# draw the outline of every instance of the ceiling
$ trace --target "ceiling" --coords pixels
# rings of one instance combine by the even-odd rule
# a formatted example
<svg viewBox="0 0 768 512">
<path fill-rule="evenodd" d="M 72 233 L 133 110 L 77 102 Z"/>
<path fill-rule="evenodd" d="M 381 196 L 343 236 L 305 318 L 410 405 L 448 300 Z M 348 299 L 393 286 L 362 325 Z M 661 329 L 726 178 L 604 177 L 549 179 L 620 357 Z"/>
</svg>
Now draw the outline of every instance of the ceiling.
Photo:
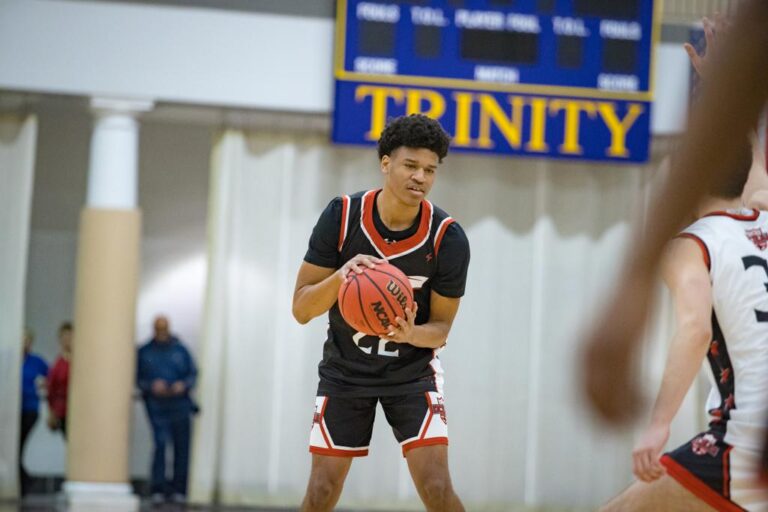
<svg viewBox="0 0 768 512">
<path fill-rule="evenodd" d="M 309 17 L 319 17 L 332 18 L 335 14 L 335 0 L 94 0 L 101 2 L 158 5 L 162 5 L 189 8 L 204 8 L 222 10 L 265 13 L 302 16 Z M 78 0 L 59 0 L 63 1 L 80 1 Z"/>
<path fill-rule="evenodd" d="M 309 17 L 324 17 L 331 18 L 335 16 L 335 10 L 336 0 L 97 0 L 95 1 L 160 5 L 203 8 L 304 16 Z M 664 12 L 663 19 L 664 23 L 688 23 L 697 21 L 703 16 L 711 16 L 716 12 L 727 13 L 743 0 L 663 0 L 663 7 Z M 79 0 L 59 0 L 63 1 L 81 1 Z"/>
</svg>

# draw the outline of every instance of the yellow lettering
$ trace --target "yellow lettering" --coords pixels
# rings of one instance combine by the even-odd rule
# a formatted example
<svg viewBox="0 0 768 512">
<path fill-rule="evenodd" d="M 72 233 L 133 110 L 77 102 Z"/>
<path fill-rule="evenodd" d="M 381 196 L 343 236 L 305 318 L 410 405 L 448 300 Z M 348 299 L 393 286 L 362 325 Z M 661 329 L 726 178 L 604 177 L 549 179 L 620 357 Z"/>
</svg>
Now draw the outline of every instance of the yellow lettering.
<svg viewBox="0 0 768 512">
<path fill-rule="evenodd" d="M 397 104 L 402 104 L 404 99 L 404 94 L 402 89 L 390 87 L 385 87 L 364 85 L 356 88 L 355 97 L 356 102 L 361 103 L 366 97 L 371 97 L 372 106 L 371 109 L 371 123 L 369 132 L 365 133 L 365 138 L 369 140 L 378 140 L 385 127 L 387 116 L 387 103 L 390 98 L 394 99 Z"/>
<path fill-rule="evenodd" d="M 456 105 L 456 119 L 455 132 L 453 140 L 453 144 L 458 147 L 470 147 L 472 143 L 470 131 L 471 125 L 472 105 L 474 98 L 473 94 L 462 92 L 455 92 L 453 95 Z"/>
<path fill-rule="evenodd" d="M 604 102 L 598 103 L 598 111 L 603 119 L 611 134 L 611 144 L 609 148 L 606 152 L 607 156 L 628 158 L 630 155 L 626 145 L 626 137 L 628 132 L 640 116 L 645 110 L 642 104 L 633 103 L 629 105 L 627 112 L 623 119 L 619 121 L 616 111 L 615 104 Z"/>
<path fill-rule="evenodd" d="M 509 118 L 493 96 L 486 94 L 479 94 L 480 112 L 480 120 L 478 146 L 482 148 L 493 148 L 494 144 L 490 137 L 491 127 L 491 121 L 499 129 L 511 147 L 517 149 L 521 146 L 521 139 L 523 115 L 524 99 L 518 96 L 509 96 L 508 100 L 511 106 L 511 116 Z"/>
<path fill-rule="evenodd" d="M 565 111 L 565 124 L 563 144 L 558 147 L 558 151 L 563 154 L 576 155 L 582 154 L 583 149 L 579 142 L 580 115 L 582 111 L 587 113 L 593 119 L 596 115 L 595 103 L 589 101 L 557 99 L 550 102 L 550 113 L 557 113 L 561 111 Z"/>
<path fill-rule="evenodd" d="M 433 119 L 440 119 L 445 112 L 446 106 L 445 100 L 441 94 L 433 90 L 419 89 L 408 89 L 406 92 L 406 115 L 415 114 L 423 114 Z M 429 106 L 426 110 L 422 110 L 422 105 L 425 100 Z"/>
<path fill-rule="evenodd" d="M 532 98 L 530 102 L 531 108 L 531 116 L 530 139 L 524 148 L 528 151 L 535 152 L 547 152 L 549 148 L 545 141 L 546 129 L 546 122 L 547 100 L 544 98 Z"/>
</svg>

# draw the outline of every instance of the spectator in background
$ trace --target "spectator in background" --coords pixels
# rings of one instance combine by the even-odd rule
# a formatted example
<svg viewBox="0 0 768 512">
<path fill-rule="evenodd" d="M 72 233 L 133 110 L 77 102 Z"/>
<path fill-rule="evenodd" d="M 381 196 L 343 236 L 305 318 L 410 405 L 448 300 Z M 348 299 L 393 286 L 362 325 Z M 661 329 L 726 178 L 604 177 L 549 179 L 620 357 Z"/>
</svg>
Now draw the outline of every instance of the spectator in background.
<svg viewBox="0 0 768 512">
<path fill-rule="evenodd" d="M 48 425 L 51 430 L 60 430 L 66 439 L 66 432 L 67 400 L 70 362 L 72 346 L 73 328 L 71 322 L 64 322 L 59 326 L 58 337 L 60 348 L 60 353 L 53 365 L 48 377 L 48 398 L 49 410 Z"/>
<path fill-rule="evenodd" d="M 27 494 L 31 485 L 32 479 L 24 467 L 23 462 L 24 448 L 27 438 L 38 419 L 39 407 L 38 384 L 48 375 L 48 364 L 39 356 L 31 352 L 31 347 L 34 339 L 34 335 L 30 328 L 25 328 L 23 336 L 22 394 L 21 419 L 19 454 L 19 473 L 21 492 L 22 497 Z"/>
<path fill-rule="evenodd" d="M 152 503 L 158 505 L 168 499 L 177 503 L 186 502 L 191 420 L 195 408 L 190 396 L 190 390 L 194 387 L 196 376 L 196 369 L 193 358 L 177 337 L 170 333 L 169 322 L 165 316 L 157 316 L 154 321 L 154 337 L 139 349 L 137 361 L 137 384 L 143 395 L 149 420 L 153 431 L 154 447 L 151 481 Z M 165 456 L 167 444 L 173 445 L 173 476 L 170 482 L 166 480 Z"/>
</svg>

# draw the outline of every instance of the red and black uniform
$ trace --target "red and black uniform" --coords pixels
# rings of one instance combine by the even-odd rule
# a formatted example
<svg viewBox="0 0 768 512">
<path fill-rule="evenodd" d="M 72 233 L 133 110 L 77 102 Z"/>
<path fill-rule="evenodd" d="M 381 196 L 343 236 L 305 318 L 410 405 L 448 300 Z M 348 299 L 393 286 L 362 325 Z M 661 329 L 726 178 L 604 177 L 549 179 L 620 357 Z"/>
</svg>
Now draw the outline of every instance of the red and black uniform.
<svg viewBox="0 0 768 512">
<path fill-rule="evenodd" d="M 322 437 L 325 447 L 312 445 L 313 452 L 341 455 L 345 450 L 359 456 L 366 452 L 377 399 L 381 400 L 398 440 L 406 447 L 414 436 L 419 436 L 426 408 L 445 418 L 442 400 L 442 371 L 436 350 L 392 342 L 358 332 L 346 323 L 335 303 L 329 312 L 328 335 L 319 369 L 318 403 L 315 419 L 335 424 L 331 417 L 338 404 L 342 409 L 361 408 L 366 411 L 359 428 L 349 428 L 348 417 L 344 427 L 330 428 L 333 435 Z M 322 267 L 338 269 L 359 253 L 385 258 L 408 276 L 414 289 L 414 298 L 418 305 L 416 325 L 429 321 L 431 291 L 448 298 L 463 297 L 470 254 L 468 241 L 462 229 L 447 213 L 424 199 L 413 225 L 404 231 L 391 231 L 382 222 L 376 208 L 376 199 L 379 189 L 336 198 L 326 207 L 312 233 L 305 261 Z M 392 402 L 396 397 L 409 412 L 401 415 L 396 406 L 387 407 L 385 402 Z M 405 422 L 400 416 L 412 417 L 415 428 L 399 429 L 396 425 Z M 414 406 L 412 400 L 417 400 L 424 405 Z M 355 430 L 344 435 L 341 430 Z"/>
</svg>

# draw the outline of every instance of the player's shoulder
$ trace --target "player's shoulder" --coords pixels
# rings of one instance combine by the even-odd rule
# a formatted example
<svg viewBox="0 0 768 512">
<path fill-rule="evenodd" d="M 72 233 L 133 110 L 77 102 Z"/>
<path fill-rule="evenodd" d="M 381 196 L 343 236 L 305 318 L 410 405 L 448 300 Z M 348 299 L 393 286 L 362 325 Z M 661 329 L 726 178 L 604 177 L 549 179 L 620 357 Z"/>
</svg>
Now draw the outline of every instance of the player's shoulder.
<svg viewBox="0 0 768 512">
<path fill-rule="evenodd" d="M 339 220 L 345 215 L 349 215 L 350 211 L 358 211 L 362 204 L 362 197 L 370 191 L 364 190 L 350 194 L 346 194 L 334 197 L 327 206 L 324 214 L 333 218 Z"/>
<path fill-rule="evenodd" d="M 342 207 L 345 202 L 352 200 L 358 200 L 362 198 L 368 191 L 364 190 L 349 194 L 341 194 L 332 198 L 329 203 L 327 207 Z"/>
<path fill-rule="evenodd" d="M 439 249 L 441 253 L 449 252 L 459 254 L 468 254 L 470 249 L 468 237 L 459 222 L 439 207 L 433 205 L 433 225 L 435 240 L 435 247 Z"/>
<path fill-rule="evenodd" d="M 680 237 L 685 237 L 689 235 L 692 235 L 700 237 L 704 235 L 709 235 L 713 234 L 727 226 L 732 222 L 730 217 L 717 214 L 707 214 L 693 221 L 680 232 Z"/>
<path fill-rule="evenodd" d="M 432 223 L 438 227 L 444 225 L 446 234 L 450 233 L 452 235 L 466 238 L 464 231 L 457 219 L 453 217 L 447 212 L 432 202 L 433 215 L 434 219 Z"/>
<path fill-rule="evenodd" d="M 326 212 L 340 218 L 343 214 L 351 210 L 358 210 L 362 204 L 362 198 L 371 190 L 364 190 L 353 193 L 337 196 L 332 199 L 326 208 Z"/>
<path fill-rule="evenodd" d="M 354 194 L 336 196 L 331 199 L 321 214 L 321 221 L 337 223 L 336 222 L 340 221 L 345 212 L 349 209 L 351 204 L 353 204 L 354 199 L 359 199 L 365 192 L 358 192 Z"/>
<path fill-rule="evenodd" d="M 451 218 L 455 223 L 455 219 L 450 216 L 450 214 L 436 204 L 430 202 L 432 209 L 432 213 L 435 219 L 441 221 L 445 219 Z"/>
<path fill-rule="evenodd" d="M 740 225 L 746 222 L 753 222 L 766 219 L 766 213 L 754 208 L 742 208 L 738 209 L 730 209 L 711 212 L 703 216 L 693 223 L 694 225 L 699 224 L 719 224 Z"/>
<path fill-rule="evenodd" d="M 698 219 L 685 228 L 681 233 L 701 237 L 710 237 L 727 236 L 728 233 L 739 233 L 743 230 L 752 227 L 768 225 L 768 212 L 761 211 L 756 209 L 741 209 L 737 210 L 732 210 L 716 211 L 703 216 Z"/>
<path fill-rule="evenodd" d="M 369 192 L 371 192 L 371 190 L 362 190 L 357 192 L 343 196 L 345 198 L 347 198 L 351 200 L 358 200 L 362 199 L 363 196 Z"/>
</svg>

